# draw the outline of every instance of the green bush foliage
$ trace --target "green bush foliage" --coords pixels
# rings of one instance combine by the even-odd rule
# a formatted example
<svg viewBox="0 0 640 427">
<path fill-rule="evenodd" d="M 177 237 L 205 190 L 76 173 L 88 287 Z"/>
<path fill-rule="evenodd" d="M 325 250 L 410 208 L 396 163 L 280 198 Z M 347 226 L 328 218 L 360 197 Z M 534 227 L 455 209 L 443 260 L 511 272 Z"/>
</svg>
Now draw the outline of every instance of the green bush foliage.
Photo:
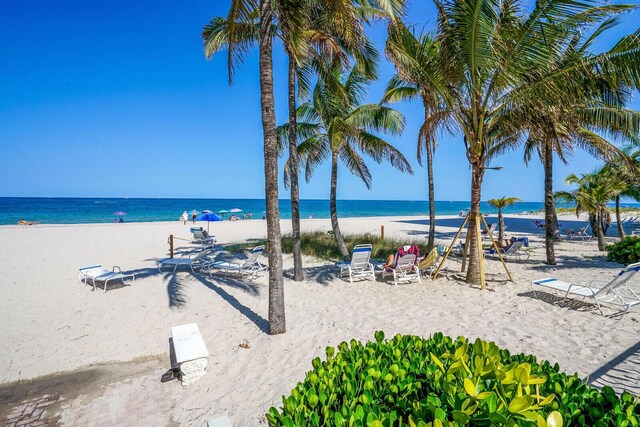
<svg viewBox="0 0 640 427">
<path fill-rule="evenodd" d="M 337 353 L 331 346 L 326 349 L 326 362 L 316 357 L 312 362 L 313 368 L 283 401 L 281 409 L 271 408 L 266 415 L 270 426 L 356 426 L 379 427 L 402 426 L 442 427 L 457 426 L 515 426 L 548 427 L 575 426 L 637 426 L 640 419 L 640 407 L 636 398 L 626 392 L 619 398 L 609 386 L 600 391 L 583 383 L 577 376 L 559 372 L 559 367 L 546 361 L 538 362 L 534 356 L 521 354 L 513 355 L 491 343 L 479 339 L 472 343 L 463 337 L 454 340 L 438 332 L 430 339 L 398 335 L 385 342 L 383 332 L 376 332 L 376 341 L 364 344 L 355 340 L 340 343 Z"/>
<path fill-rule="evenodd" d="M 640 238 L 636 236 L 628 236 L 616 243 L 605 247 L 608 251 L 608 260 L 618 262 L 626 265 L 638 262 L 640 261 Z"/>
<path fill-rule="evenodd" d="M 426 254 L 427 247 L 425 241 L 412 241 L 391 239 L 387 238 L 383 240 L 378 236 L 370 234 L 359 234 L 355 235 L 347 235 L 343 236 L 348 249 L 351 251 L 356 244 L 372 244 L 372 258 L 377 258 L 386 259 L 390 254 L 394 254 L 400 245 L 419 245 L 421 252 Z M 301 249 L 303 254 L 326 260 L 341 260 L 342 257 L 338 249 L 333 234 L 319 231 L 318 232 L 304 233 L 301 234 Z M 282 248 L 284 253 L 292 253 L 293 249 L 292 235 L 286 235 L 282 237 Z"/>
</svg>

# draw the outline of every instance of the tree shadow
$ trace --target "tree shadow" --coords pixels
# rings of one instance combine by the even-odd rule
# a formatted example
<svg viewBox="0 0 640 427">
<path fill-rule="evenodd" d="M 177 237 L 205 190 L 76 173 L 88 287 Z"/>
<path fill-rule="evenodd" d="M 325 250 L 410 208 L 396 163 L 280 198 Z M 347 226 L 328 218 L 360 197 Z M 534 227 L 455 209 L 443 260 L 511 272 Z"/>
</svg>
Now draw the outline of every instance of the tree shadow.
<svg viewBox="0 0 640 427">
<path fill-rule="evenodd" d="M 310 267 L 306 267 L 304 270 L 306 280 L 312 280 L 323 286 L 327 286 L 334 280 L 338 278 L 340 270 L 333 264 L 328 264 L 324 265 Z M 293 278 L 293 269 L 285 269 L 285 275 L 289 278 Z"/>
<path fill-rule="evenodd" d="M 598 256 L 598 257 L 589 258 L 578 256 L 566 255 L 562 254 L 557 256 L 558 265 L 550 265 L 543 263 L 537 263 L 531 267 L 531 269 L 541 271 L 554 271 L 570 269 L 575 269 L 582 268 L 580 269 L 592 268 L 601 269 L 609 267 L 612 268 L 623 268 L 623 265 L 615 262 L 608 261 L 603 257 Z M 612 271 L 612 277 L 618 272 Z"/>
<path fill-rule="evenodd" d="M 269 328 L 268 321 L 250 308 L 244 305 L 220 286 L 209 280 L 202 274 L 200 274 L 193 277 L 207 287 L 215 292 L 234 308 L 257 326 L 259 330 L 266 334 L 269 334 Z M 216 281 L 231 287 L 242 290 L 256 296 L 260 294 L 258 285 L 254 283 L 240 282 L 227 277 L 216 277 Z"/>
<path fill-rule="evenodd" d="M 610 386 L 619 393 L 626 390 L 640 397 L 640 340 L 626 350 L 597 369 L 588 376 L 588 381 L 594 386 L 600 388 L 606 386 Z"/>
</svg>

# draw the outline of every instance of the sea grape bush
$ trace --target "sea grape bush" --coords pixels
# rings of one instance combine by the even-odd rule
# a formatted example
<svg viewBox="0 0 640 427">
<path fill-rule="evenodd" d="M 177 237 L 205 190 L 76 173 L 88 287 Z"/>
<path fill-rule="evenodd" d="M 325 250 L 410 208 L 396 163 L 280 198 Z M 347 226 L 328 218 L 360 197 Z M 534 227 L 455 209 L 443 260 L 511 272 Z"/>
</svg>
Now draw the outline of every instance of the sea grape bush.
<svg viewBox="0 0 640 427">
<path fill-rule="evenodd" d="M 281 409 L 271 408 L 265 416 L 271 426 L 358 426 L 377 427 L 406 426 L 415 427 L 496 426 L 559 427 L 564 426 L 639 426 L 640 405 L 635 397 L 625 392 L 619 398 L 609 386 L 600 391 L 583 383 L 576 374 L 568 375 L 559 371 L 559 367 L 546 361 L 538 362 L 534 356 L 521 354 L 513 355 L 493 343 L 478 339 L 473 343 L 462 337 L 455 340 L 438 332 L 430 339 L 398 335 L 387 341 L 383 332 L 376 332 L 375 341 L 364 344 L 355 340 L 339 343 L 337 351 L 331 347 L 326 348 L 326 362 L 316 357 L 312 362 L 313 368 L 283 401 Z"/>
<path fill-rule="evenodd" d="M 613 244 L 606 247 L 608 251 L 608 260 L 618 262 L 624 264 L 632 264 L 640 261 L 640 238 L 636 236 L 628 236 Z"/>
</svg>

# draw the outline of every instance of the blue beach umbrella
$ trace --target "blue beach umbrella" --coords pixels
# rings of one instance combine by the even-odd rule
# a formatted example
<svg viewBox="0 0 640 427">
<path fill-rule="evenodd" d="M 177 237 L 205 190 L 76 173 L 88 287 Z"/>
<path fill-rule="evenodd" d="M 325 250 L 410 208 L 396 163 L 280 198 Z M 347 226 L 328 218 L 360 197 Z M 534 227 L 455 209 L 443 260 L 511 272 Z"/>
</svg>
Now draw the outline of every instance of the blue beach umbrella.
<svg viewBox="0 0 640 427">
<path fill-rule="evenodd" d="M 214 213 L 204 213 L 202 214 L 201 214 L 196 217 L 196 221 L 207 221 L 207 232 L 209 232 L 209 223 L 215 221 L 221 221 L 223 220 L 219 216 Z"/>
</svg>

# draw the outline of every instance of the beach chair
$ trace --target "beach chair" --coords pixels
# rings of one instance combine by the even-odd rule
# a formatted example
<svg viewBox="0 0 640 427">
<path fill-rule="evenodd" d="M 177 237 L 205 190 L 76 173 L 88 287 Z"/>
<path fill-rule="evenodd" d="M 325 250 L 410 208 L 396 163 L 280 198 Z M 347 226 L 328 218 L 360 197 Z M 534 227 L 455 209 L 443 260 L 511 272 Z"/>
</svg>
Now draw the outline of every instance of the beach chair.
<svg viewBox="0 0 640 427">
<path fill-rule="evenodd" d="M 157 259 L 156 263 L 159 270 L 161 273 L 164 266 L 173 267 L 173 273 L 175 273 L 179 267 L 189 267 L 194 275 L 195 273 L 195 269 L 200 268 L 211 262 L 210 257 L 215 251 L 213 248 L 206 248 L 185 258 L 169 258 Z"/>
<path fill-rule="evenodd" d="M 492 223 L 494 224 L 490 224 L 489 229 L 485 229 L 481 231 L 483 241 L 486 237 L 487 239 L 490 235 L 493 236 L 497 228 L 497 223 Z"/>
<path fill-rule="evenodd" d="M 386 276 L 393 275 L 394 285 L 397 285 L 401 282 L 411 282 L 412 280 L 416 280 L 421 284 L 421 279 L 419 269 L 416 263 L 416 255 L 407 253 L 397 259 L 396 266 L 383 270 L 382 276 L 383 280 Z"/>
<path fill-rule="evenodd" d="M 206 234 L 202 228 L 192 228 L 191 231 L 193 235 L 192 241 L 190 243 L 194 244 L 205 245 L 211 245 L 216 243 L 215 236 L 210 236 Z"/>
<path fill-rule="evenodd" d="M 640 263 L 635 263 L 626 267 L 606 285 L 600 288 L 594 288 L 590 284 L 585 286 L 569 283 L 555 279 L 549 278 L 533 281 L 531 285 L 535 298 L 537 297 L 536 288 L 544 287 L 564 293 L 564 297 L 563 302 L 569 295 L 577 297 L 591 298 L 596 304 L 601 315 L 603 315 L 601 304 L 613 305 L 623 310 L 620 319 L 624 316 L 631 307 L 640 303 L 640 297 L 628 286 L 628 282 L 640 269 Z"/>
<path fill-rule="evenodd" d="M 505 260 L 514 259 L 518 260 L 525 259 L 525 260 L 529 259 L 530 255 L 528 251 L 521 249 L 524 245 L 524 241 L 516 241 L 506 248 L 499 248 L 500 253 Z M 485 255 L 489 257 L 498 257 L 498 254 L 494 247 L 490 251 L 485 251 Z"/>
<path fill-rule="evenodd" d="M 79 279 L 80 283 L 92 285 L 95 292 L 96 286 L 96 282 L 102 282 L 104 292 L 106 293 L 108 282 L 120 281 L 126 285 L 131 285 L 126 280 L 130 278 L 132 282 L 135 281 L 135 274 L 128 274 L 122 273 L 121 267 L 115 266 L 110 270 L 108 270 L 99 265 L 84 267 L 79 268 Z"/>
<path fill-rule="evenodd" d="M 567 238 L 570 240 L 575 239 L 579 239 L 583 241 L 587 241 L 591 239 L 593 236 L 588 233 L 587 230 L 589 229 L 590 225 L 588 225 L 584 227 L 581 227 L 578 231 L 571 234 L 567 233 Z"/>
<path fill-rule="evenodd" d="M 350 262 L 344 262 L 336 263 L 336 267 L 340 267 L 340 277 L 344 276 L 348 273 L 350 283 L 353 283 L 353 278 L 367 278 L 372 277 L 375 281 L 375 274 L 373 265 L 370 262 L 370 258 L 372 250 L 372 245 L 368 244 L 364 244 L 362 245 L 356 245 L 353 250 L 352 256 Z"/>
<path fill-rule="evenodd" d="M 268 266 L 260 263 L 259 258 L 264 250 L 264 246 L 258 246 L 253 248 L 248 257 L 243 263 L 235 263 L 223 261 L 216 261 L 209 263 L 206 267 L 212 277 L 213 270 L 220 270 L 224 272 L 225 277 L 230 273 L 235 273 L 239 275 L 242 280 L 248 278 L 253 279 L 258 277 L 260 272 L 268 270 Z"/>
<path fill-rule="evenodd" d="M 430 253 L 421 260 L 419 261 L 417 266 L 419 271 L 419 274 L 423 277 L 431 277 L 435 270 L 437 262 L 440 256 L 438 248 L 434 247 Z"/>
</svg>

